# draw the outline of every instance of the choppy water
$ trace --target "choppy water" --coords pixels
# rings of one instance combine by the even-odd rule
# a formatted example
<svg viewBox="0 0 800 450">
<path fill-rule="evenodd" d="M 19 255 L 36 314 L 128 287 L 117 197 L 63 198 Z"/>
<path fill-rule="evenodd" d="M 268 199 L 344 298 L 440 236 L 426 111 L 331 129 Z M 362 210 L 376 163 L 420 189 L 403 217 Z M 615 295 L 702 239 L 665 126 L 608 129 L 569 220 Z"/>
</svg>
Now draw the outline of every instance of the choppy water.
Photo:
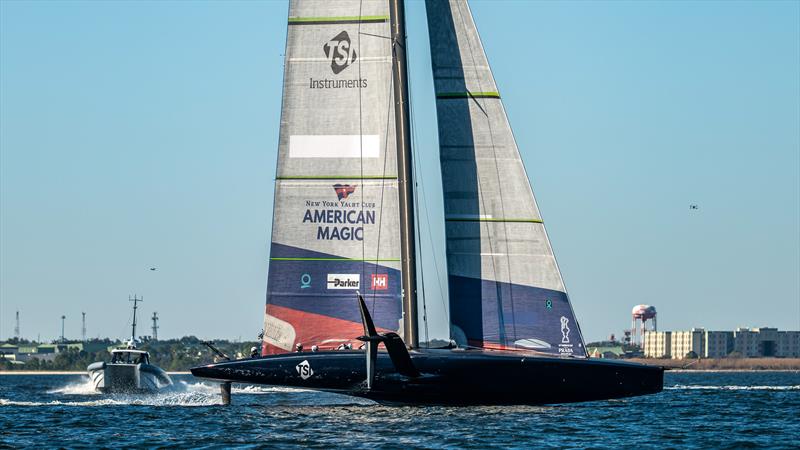
<svg viewBox="0 0 800 450">
<path fill-rule="evenodd" d="M 158 395 L 102 395 L 93 392 L 87 378 L 80 376 L 13 375 L 0 377 L 0 447 L 140 447 L 144 446 L 283 447 L 437 448 L 535 447 L 616 448 L 627 446 L 658 448 L 798 448 L 800 444 L 800 372 L 681 373 L 667 372 L 664 393 L 632 399 L 539 407 L 384 407 L 365 400 L 309 391 L 252 386 L 234 386 L 232 407 L 221 407 L 218 386 L 185 376 L 175 376 L 176 388 Z"/>
</svg>

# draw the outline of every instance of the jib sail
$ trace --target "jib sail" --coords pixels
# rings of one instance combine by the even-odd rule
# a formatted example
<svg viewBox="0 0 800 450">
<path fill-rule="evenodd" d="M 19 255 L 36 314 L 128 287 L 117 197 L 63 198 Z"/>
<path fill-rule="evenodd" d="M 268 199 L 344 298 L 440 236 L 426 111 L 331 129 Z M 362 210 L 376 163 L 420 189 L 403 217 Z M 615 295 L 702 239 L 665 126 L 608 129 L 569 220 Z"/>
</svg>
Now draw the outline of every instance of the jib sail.
<svg viewBox="0 0 800 450">
<path fill-rule="evenodd" d="M 363 333 L 355 291 L 363 293 L 376 325 L 385 331 L 401 332 L 400 251 L 397 164 L 392 93 L 392 54 L 387 0 L 291 0 L 289 12 L 280 136 L 262 354 L 292 351 L 296 345 L 337 348 Z"/>
<path fill-rule="evenodd" d="M 586 356 L 583 340 L 576 321 L 498 91 L 469 8 L 465 0 L 429 0 L 426 4 L 436 97 L 446 224 L 446 238 L 452 334 L 455 341 L 485 348 L 522 349 L 554 354 Z"/>
</svg>

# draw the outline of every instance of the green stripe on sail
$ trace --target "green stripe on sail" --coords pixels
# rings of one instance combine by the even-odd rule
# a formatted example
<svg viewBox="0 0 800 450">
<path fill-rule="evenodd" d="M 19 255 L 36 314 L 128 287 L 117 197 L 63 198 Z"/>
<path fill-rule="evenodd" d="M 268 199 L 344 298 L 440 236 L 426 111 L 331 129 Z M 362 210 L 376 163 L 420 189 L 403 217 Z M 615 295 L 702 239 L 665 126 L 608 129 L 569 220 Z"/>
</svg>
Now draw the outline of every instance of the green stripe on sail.
<svg viewBox="0 0 800 450">
<path fill-rule="evenodd" d="M 400 259 L 363 259 L 341 258 L 325 258 L 303 257 L 276 257 L 274 258 L 270 258 L 271 261 L 336 261 L 359 262 L 400 262 Z"/>
<path fill-rule="evenodd" d="M 277 180 L 333 180 L 353 179 L 388 180 L 396 180 L 398 176 L 371 176 L 349 175 L 344 176 L 296 176 L 280 177 L 276 177 Z"/>
<path fill-rule="evenodd" d="M 290 25 L 305 24 L 334 24 L 357 23 L 364 23 L 385 22 L 389 20 L 389 15 L 384 15 L 380 16 L 376 15 L 377 16 L 347 16 L 325 17 L 291 17 L 287 20 Z"/>
<path fill-rule="evenodd" d="M 437 99 L 449 99 L 472 98 L 500 98 L 499 92 L 472 92 L 469 91 L 465 92 L 449 92 L 437 93 L 436 96 Z"/>
<path fill-rule="evenodd" d="M 543 221 L 539 219 L 520 219 L 488 218 L 479 218 L 446 218 L 445 221 L 460 222 L 500 222 L 523 223 L 543 223 Z"/>
</svg>

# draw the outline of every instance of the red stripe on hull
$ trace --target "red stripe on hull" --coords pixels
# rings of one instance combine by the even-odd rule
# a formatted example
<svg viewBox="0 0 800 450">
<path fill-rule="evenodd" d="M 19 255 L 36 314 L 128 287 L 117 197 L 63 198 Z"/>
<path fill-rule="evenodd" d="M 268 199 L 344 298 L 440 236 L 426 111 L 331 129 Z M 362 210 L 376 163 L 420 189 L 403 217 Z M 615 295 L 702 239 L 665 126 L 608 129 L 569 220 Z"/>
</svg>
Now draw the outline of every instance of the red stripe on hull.
<svg viewBox="0 0 800 450">
<path fill-rule="evenodd" d="M 354 348 L 358 348 L 362 343 L 355 338 L 365 334 L 361 323 L 352 322 L 327 316 L 306 312 L 275 305 L 266 305 L 266 313 L 291 324 L 296 334 L 292 347 L 299 343 L 303 345 L 304 351 L 310 351 L 313 345 L 317 345 L 320 350 L 329 350 L 336 349 L 339 345 L 350 343 Z M 262 356 L 288 352 L 284 349 L 262 341 Z M 379 332 L 394 331 L 378 328 Z"/>
</svg>

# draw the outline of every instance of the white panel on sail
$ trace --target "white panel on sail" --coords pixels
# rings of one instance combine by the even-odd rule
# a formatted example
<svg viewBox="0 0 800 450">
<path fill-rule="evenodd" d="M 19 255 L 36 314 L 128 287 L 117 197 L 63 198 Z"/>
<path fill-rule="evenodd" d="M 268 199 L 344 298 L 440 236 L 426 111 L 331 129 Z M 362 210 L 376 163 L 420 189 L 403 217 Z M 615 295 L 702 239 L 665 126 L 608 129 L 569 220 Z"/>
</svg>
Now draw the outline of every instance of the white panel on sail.
<svg viewBox="0 0 800 450">
<path fill-rule="evenodd" d="M 289 147 L 290 158 L 377 158 L 380 154 L 380 135 L 300 135 L 298 136 L 290 136 Z"/>
</svg>

